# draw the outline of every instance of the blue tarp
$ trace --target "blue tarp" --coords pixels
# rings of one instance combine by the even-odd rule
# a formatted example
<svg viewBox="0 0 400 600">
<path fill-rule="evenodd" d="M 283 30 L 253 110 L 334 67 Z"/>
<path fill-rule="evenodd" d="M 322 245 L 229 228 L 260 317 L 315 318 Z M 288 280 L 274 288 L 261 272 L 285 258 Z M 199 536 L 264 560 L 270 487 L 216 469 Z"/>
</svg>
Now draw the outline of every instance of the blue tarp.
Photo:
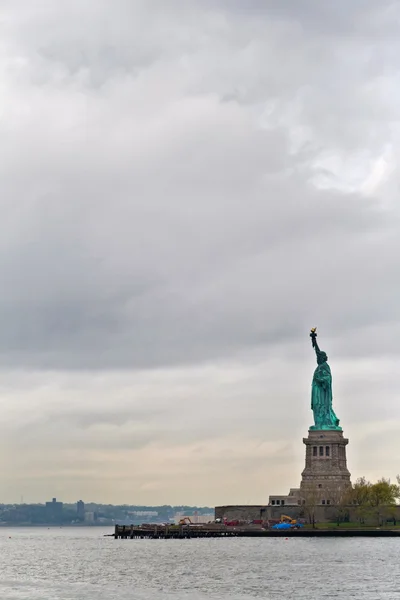
<svg viewBox="0 0 400 600">
<path fill-rule="evenodd" d="M 290 529 L 292 528 L 291 524 L 287 523 L 280 523 L 273 526 L 272 529 L 282 529 L 282 530 L 286 529 Z"/>
</svg>

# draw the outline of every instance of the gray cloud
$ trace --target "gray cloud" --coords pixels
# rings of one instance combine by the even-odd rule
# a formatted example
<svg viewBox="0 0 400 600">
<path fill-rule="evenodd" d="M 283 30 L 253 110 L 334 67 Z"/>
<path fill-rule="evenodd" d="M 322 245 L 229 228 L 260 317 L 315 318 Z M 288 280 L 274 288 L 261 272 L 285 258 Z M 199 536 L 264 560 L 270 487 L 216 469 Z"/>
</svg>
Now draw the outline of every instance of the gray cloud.
<svg viewBox="0 0 400 600">
<path fill-rule="evenodd" d="M 292 1 L 281 3 L 277 0 L 267 0 L 267 2 L 262 2 L 262 0 L 253 0 L 248 4 L 249 10 L 258 10 L 268 17 L 277 14 L 283 15 L 287 18 L 303 24 L 308 27 L 313 25 L 317 26 L 316 33 L 320 33 L 324 27 L 329 27 L 333 33 L 338 34 L 342 29 L 351 31 L 357 24 L 364 25 L 370 21 L 371 16 L 390 10 L 396 4 L 391 0 L 387 0 L 382 3 L 379 11 L 376 4 L 371 0 L 357 0 L 349 6 L 344 0 L 341 0 L 334 4 L 321 4 L 316 0 L 301 0 L 298 2 Z M 238 9 L 242 6 L 239 2 L 230 3 L 226 0 L 225 5 L 227 7 L 233 5 Z"/>
<path fill-rule="evenodd" d="M 362 446 L 368 438 L 367 425 L 377 419 L 383 432 L 390 418 L 397 419 L 396 382 L 386 370 L 374 384 L 374 364 L 398 358 L 399 235 L 398 180 L 399 116 L 397 3 L 339 2 L 328 6 L 315 2 L 247 2 L 188 2 L 135 1 L 33 2 L 5 2 L 1 20 L 0 165 L 2 232 L 0 239 L 0 361 L 3 377 L 1 390 L 7 427 L 3 444 L 18 454 L 15 438 L 19 431 L 37 464 L 46 467 L 48 449 L 54 447 L 54 459 L 76 471 L 58 489 L 79 489 L 81 476 L 73 464 L 80 451 L 84 464 L 110 464 L 104 472 L 113 477 L 115 462 L 154 465 L 142 488 L 163 493 L 163 456 L 185 471 L 214 461 L 221 468 L 229 454 L 236 465 L 250 464 L 248 486 L 265 495 L 256 478 L 269 466 L 271 482 L 293 484 L 293 459 L 301 469 L 302 450 L 290 444 L 293 435 L 301 439 L 309 418 L 309 382 L 313 368 L 307 337 L 309 327 L 317 324 L 337 377 L 339 406 Z M 54 478 L 37 472 L 39 483 L 32 494 L 49 491 Z M 374 410 L 380 385 L 388 398 L 383 416 Z M 288 461 L 277 476 L 275 443 Z M 242 455 L 231 439 L 242 432 Z M 92 489 L 101 493 L 101 478 L 93 476 Z M 232 478 L 225 489 L 238 493 Z M 236 381 L 224 388 L 220 378 Z M 217 473 L 209 491 L 215 494 Z"/>
</svg>

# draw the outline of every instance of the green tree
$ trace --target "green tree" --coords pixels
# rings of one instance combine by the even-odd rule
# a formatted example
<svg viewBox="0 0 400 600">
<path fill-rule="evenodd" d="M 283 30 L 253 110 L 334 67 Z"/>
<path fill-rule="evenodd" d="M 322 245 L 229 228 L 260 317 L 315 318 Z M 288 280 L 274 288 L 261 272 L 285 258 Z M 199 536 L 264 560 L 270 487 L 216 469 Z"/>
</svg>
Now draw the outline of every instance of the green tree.
<svg viewBox="0 0 400 600">
<path fill-rule="evenodd" d="M 379 525 L 384 523 L 386 519 L 393 515 L 397 502 L 400 497 L 400 486 L 397 484 L 391 483 L 390 479 L 385 479 L 383 478 L 376 483 L 371 485 L 370 492 L 370 505 L 377 524 Z"/>
<path fill-rule="evenodd" d="M 355 505 L 356 507 L 355 511 L 360 524 L 365 524 L 365 522 L 368 518 L 371 512 L 370 507 L 370 492 L 372 485 L 365 477 L 361 477 L 356 480 L 351 491 L 349 495 L 349 503 Z"/>
<path fill-rule="evenodd" d="M 373 484 L 362 477 L 355 482 L 349 496 L 349 502 L 354 505 L 360 524 L 364 524 L 368 520 L 372 520 L 375 524 L 380 525 L 384 523 L 388 518 L 395 519 L 397 502 L 400 497 L 400 486 L 399 477 L 397 478 L 398 484 L 393 483 L 388 479 L 383 478 Z"/>
</svg>

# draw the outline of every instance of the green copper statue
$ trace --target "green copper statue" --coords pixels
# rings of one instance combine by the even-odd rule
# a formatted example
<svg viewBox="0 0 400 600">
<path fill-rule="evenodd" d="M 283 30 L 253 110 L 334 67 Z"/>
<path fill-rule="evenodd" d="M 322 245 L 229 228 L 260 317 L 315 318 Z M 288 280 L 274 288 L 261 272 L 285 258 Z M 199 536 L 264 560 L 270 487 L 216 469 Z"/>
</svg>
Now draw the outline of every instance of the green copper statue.
<svg viewBox="0 0 400 600">
<path fill-rule="evenodd" d="M 314 425 L 310 427 L 310 430 L 343 430 L 339 425 L 339 421 L 334 412 L 332 406 L 332 379 L 330 367 L 327 362 L 328 358 L 325 352 L 320 350 L 316 340 L 317 335 L 316 328 L 312 328 L 310 334 L 312 345 L 316 352 L 317 366 L 313 375 L 311 401 L 311 406 L 314 416 Z"/>
</svg>

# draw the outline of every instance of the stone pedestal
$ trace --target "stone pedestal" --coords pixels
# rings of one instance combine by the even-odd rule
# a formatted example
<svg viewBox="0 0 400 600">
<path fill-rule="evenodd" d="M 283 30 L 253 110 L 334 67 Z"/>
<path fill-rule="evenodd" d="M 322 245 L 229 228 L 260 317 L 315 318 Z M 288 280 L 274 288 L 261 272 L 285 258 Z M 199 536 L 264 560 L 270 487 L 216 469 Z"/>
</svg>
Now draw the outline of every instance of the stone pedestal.
<svg viewBox="0 0 400 600">
<path fill-rule="evenodd" d="M 337 504 L 341 493 L 351 486 L 350 473 L 347 468 L 346 447 L 348 443 L 348 439 L 344 438 L 342 431 L 334 430 L 310 430 L 308 437 L 303 439 L 306 449 L 305 468 L 302 473 L 302 478 L 300 490 L 302 496 L 312 493 L 316 493 L 320 496 L 319 501 L 323 504 Z"/>
</svg>

